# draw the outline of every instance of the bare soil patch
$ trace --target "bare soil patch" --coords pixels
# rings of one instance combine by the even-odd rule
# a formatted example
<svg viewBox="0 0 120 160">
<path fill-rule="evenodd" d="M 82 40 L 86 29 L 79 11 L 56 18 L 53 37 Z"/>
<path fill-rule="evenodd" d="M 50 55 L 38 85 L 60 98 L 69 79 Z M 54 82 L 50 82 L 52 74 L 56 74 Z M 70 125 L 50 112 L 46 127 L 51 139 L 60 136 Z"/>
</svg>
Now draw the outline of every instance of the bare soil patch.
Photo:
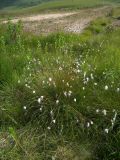
<svg viewBox="0 0 120 160">
<path fill-rule="evenodd" d="M 30 16 L 23 17 L 19 17 L 11 20 L 11 22 L 16 23 L 20 20 L 23 22 L 24 30 L 27 32 L 31 32 L 35 34 L 47 34 L 55 32 L 69 32 L 80 33 L 88 26 L 91 21 L 98 17 L 108 14 L 111 8 L 107 6 L 105 7 L 97 8 L 85 9 L 69 12 L 43 14 L 39 14 Z M 3 21 L 3 23 L 7 23 L 9 21 Z"/>
</svg>

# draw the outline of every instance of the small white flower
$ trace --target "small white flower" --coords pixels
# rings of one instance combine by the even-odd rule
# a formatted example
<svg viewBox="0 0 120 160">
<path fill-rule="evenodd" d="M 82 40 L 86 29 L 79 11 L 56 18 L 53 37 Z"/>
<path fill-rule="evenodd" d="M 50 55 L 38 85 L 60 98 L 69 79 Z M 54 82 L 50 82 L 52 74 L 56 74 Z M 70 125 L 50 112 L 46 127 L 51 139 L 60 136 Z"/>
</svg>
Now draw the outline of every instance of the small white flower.
<svg viewBox="0 0 120 160">
<path fill-rule="evenodd" d="M 120 90 L 120 88 L 117 88 L 117 92 L 119 92 Z"/>
<path fill-rule="evenodd" d="M 97 86 L 97 83 L 94 83 L 95 86 Z"/>
<path fill-rule="evenodd" d="M 50 130 L 52 128 L 48 126 L 47 129 Z"/>
<path fill-rule="evenodd" d="M 93 121 L 90 121 L 90 124 L 93 125 Z"/>
<path fill-rule="evenodd" d="M 41 106 L 40 111 L 42 111 L 42 107 Z"/>
<path fill-rule="evenodd" d="M 25 84 L 26 87 L 28 87 L 28 84 Z"/>
<path fill-rule="evenodd" d="M 53 117 L 53 111 L 51 109 L 50 113 Z"/>
<path fill-rule="evenodd" d="M 71 96 L 72 92 L 73 91 L 69 91 L 68 94 L 68 96 Z"/>
<path fill-rule="evenodd" d="M 99 113 L 100 110 L 98 109 L 97 108 L 96 113 Z"/>
<path fill-rule="evenodd" d="M 105 89 L 106 90 L 108 90 L 108 86 L 106 84 Z"/>
<path fill-rule="evenodd" d="M 67 81 L 67 86 L 69 86 L 69 83 Z"/>
<path fill-rule="evenodd" d="M 91 79 L 94 79 L 92 72 L 90 76 L 91 76 Z"/>
<path fill-rule="evenodd" d="M 85 90 L 85 87 L 83 87 L 83 90 Z"/>
<path fill-rule="evenodd" d="M 105 116 L 107 115 L 107 111 L 105 109 L 102 111 Z"/>
<path fill-rule="evenodd" d="M 60 72 L 62 69 L 62 67 L 59 67 Z"/>
<path fill-rule="evenodd" d="M 87 127 L 89 128 L 90 127 L 90 123 L 88 121 L 87 123 Z"/>
<path fill-rule="evenodd" d="M 37 92 L 34 90 L 33 93 L 34 94 Z"/>
<path fill-rule="evenodd" d="M 41 101 L 41 98 L 38 98 L 38 102 L 40 105 Z"/>
<path fill-rule="evenodd" d="M 51 76 L 49 79 L 50 83 L 52 80 Z"/>
<path fill-rule="evenodd" d="M 65 90 L 64 95 L 66 98 L 67 96 L 67 92 Z"/>
<path fill-rule="evenodd" d="M 77 73 L 80 73 L 80 70 L 78 68 Z"/>
<path fill-rule="evenodd" d="M 87 77 L 86 79 L 87 83 L 89 81 L 89 77 Z"/>
<path fill-rule="evenodd" d="M 56 122 L 55 118 L 54 120 L 51 121 L 55 124 Z"/>
<path fill-rule="evenodd" d="M 28 108 L 25 106 L 22 108 L 25 110 Z"/>
<path fill-rule="evenodd" d="M 75 103 L 77 101 L 75 97 L 74 100 Z"/>
<path fill-rule="evenodd" d="M 106 131 L 104 132 L 108 134 L 109 133 L 109 129 L 106 128 L 104 131 Z"/>
<path fill-rule="evenodd" d="M 56 104 L 59 104 L 59 100 L 56 100 Z"/>
</svg>

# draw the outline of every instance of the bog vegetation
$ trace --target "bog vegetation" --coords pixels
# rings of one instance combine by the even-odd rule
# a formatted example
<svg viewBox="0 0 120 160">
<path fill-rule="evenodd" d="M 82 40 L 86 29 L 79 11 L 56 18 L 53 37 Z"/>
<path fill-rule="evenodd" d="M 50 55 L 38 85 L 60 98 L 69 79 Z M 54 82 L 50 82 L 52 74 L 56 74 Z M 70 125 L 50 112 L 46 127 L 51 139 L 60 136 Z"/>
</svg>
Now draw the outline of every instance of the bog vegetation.
<svg viewBox="0 0 120 160">
<path fill-rule="evenodd" d="M 0 25 L 0 159 L 3 160 L 85 160 L 118 160 L 120 156 L 120 28 L 113 25 L 113 19 L 118 19 L 119 8 L 117 12 L 113 10 L 110 14 L 105 17 L 99 18 L 90 24 L 90 25 L 81 35 L 60 33 L 44 36 L 34 36 L 23 32 L 21 21 L 17 24 L 12 24 L 9 22 L 5 25 Z"/>
</svg>

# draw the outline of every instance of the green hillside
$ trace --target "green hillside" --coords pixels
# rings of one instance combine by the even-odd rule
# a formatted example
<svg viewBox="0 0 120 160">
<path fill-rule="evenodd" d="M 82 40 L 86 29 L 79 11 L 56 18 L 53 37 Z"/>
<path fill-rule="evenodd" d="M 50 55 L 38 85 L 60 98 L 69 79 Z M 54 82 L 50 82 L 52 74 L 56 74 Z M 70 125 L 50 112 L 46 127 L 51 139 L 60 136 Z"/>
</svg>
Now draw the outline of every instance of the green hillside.
<svg viewBox="0 0 120 160">
<path fill-rule="evenodd" d="M 87 4 L 86 1 L 82 0 L 5 0 L 0 2 L 0 9 L 3 9 L 7 7 L 8 10 L 8 7 L 13 9 L 13 7 L 15 8 L 28 7 L 32 7 L 37 5 L 37 8 L 35 9 L 43 9 L 60 8 L 68 8 L 75 7 L 79 8 L 84 7 L 90 7 L 98 5 L 108 4 L 112 2 L 120 2 L 120 0 L 87 0 Z"/>
</svg>

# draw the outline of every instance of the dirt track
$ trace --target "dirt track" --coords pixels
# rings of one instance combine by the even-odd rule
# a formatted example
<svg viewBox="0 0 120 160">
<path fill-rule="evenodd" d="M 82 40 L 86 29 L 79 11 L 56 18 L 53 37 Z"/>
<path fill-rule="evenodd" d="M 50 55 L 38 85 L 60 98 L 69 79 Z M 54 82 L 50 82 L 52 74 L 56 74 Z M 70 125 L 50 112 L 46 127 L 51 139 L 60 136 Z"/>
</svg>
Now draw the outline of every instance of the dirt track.
<svg viewBox="0 0 120 160">
<path fill-rule="evenodd" d="M 77 10 L 76 12 L 55 13 L 45 14 L 40 14 L 23 17 L 16 18 L 11 20 L 11 22 L 16 23 L 20 20 L 23 22 L 24 26 L 24 30 L 28 32 L 32 32 L 36 34 L 40 33 L 47 34 L 54 32 L 62 31 L 69 32 L 80 33 L 88 26 L 91 21 L 98 17 L 102 16 L 106 14 L 110 11 L 110 7 L 106 7 L 108 6 L 104 7 L 92 9 Z M 3 21 L 3 23 L 7 23 L 9 21 Z"/>
<path fill-rule="evenodd" d="M 73 13 L 63 13 L 49 14 L 43 14 L 45 15 L 41 14 L 37 15 L 29 16 L 18 18 L 12 19 L 11 22 L 16 23 L 20 20 L 23 22 L 31 22 L 45 20 L 49 19 L 53 19 L 60 18 L 68 16 L 75 14 L 77 13 L 75 12 L 71 12 Z M 3 21 L 3 23 L 7 23 L 9 21 Z"/>
</svg>

